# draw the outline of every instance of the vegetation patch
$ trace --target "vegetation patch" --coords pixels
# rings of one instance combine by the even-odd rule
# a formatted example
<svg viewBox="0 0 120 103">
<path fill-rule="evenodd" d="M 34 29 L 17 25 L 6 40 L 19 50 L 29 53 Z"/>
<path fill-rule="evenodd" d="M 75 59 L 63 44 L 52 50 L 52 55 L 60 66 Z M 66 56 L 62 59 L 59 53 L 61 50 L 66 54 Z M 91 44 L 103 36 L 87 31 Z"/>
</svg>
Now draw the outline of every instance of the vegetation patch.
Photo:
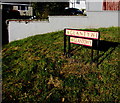
<svg viewBox="0 0 120 103">
<path fill-rule="evenodd" d="M 87 102 L 97 102 L 95 101 L 104 102 L 117 102 L 120 100 L 119 95 L 119 88 L 120 84 L 119 75 L 119 70 L 120 58 L 119 60 L 120 44 L 119 46 L 120 40 L 119 31 L 120 27 L 109 27 L 111 28 L 87 29 L 85 30 L 89 30 L 100 31 L 101 34 L 100 49 L 98 64 L 98 68 L 96 67 L 96 63 L 91 64 L 90 61 L 91 49 L 83 46 L 72 44 L 72 54 L 73 54 L 71 58 L 67 58 L 67 57 L 63 55 L 64 47 L 64 35 L 63 31 L 53 32 L 54 33 L 49 33 L 42 35 L 38 35 L 26 38 L 21 40 L 15 41 L 3 46 L 2 53 L 2 66 L 3 86 L 2 90 L 3 96 L 3 102 L 7 103 L 8 102 L 15 103 L 13 102 L 24 103 L 38 102 L 41 103 L 57 103 L 55 102 L 62 103 L 78 103 L 86 101 Z M 94 56 L 96 56 L 96 52 L 94 49 Z"/>
</svg>

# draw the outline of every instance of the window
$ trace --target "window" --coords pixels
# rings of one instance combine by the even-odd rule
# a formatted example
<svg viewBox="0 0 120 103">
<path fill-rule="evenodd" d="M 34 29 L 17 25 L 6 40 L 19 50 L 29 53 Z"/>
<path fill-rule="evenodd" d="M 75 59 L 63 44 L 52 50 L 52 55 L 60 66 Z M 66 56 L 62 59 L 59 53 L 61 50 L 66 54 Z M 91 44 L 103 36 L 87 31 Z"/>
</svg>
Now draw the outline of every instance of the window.
<svg viewBox="0 0 120 103">
<path fill-rule="evenodd" d="M 28 10 L 28 6 L 25 6 L 21 5 L 23 6 L 18 6 L 18 10 Z"/>
<path fill-rule="evenodd" d="M 80 4 L 80 0 L 77 0 L 76 3 L 76 4 Z"/>
</svg>

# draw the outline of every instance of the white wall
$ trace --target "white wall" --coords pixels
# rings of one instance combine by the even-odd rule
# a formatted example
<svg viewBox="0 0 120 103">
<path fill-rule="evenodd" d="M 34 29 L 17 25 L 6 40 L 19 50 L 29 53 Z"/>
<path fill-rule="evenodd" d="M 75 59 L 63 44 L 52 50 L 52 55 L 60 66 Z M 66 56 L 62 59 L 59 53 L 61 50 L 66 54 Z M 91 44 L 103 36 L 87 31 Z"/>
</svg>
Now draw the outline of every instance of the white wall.
<svg viewBox="0 0 120 103">
<path fill-rule="evenodd" d="M 118 23 L 118 11 L 108 11 L 110 12 L 104 11 L 100 11 L 102 12 L 87 12 L 87 16 L 50 16 L 49 18 L 49 22 L 47 21 L 37 21 L 29 22 L 26 24 L 25 22 L 21 22 L 11 21 L 10 20 L 8 28 L 9 34 L 9 40 L 10 42 L 16 40 L 21 39 L 38 34 L 40 34 L 62 30 L 65 28 L 75 28 L 79 29 L 84 28 L 97 28 L 104 27 L 119 26 Z"/>
<path fill-rule="evenodd" d="M 104 11 L 102 10 L 103 2 L 86 2 L 86 11 Z M 103 1 L 104 0 L 102 0 L 102 1 Z"/>
</svg>

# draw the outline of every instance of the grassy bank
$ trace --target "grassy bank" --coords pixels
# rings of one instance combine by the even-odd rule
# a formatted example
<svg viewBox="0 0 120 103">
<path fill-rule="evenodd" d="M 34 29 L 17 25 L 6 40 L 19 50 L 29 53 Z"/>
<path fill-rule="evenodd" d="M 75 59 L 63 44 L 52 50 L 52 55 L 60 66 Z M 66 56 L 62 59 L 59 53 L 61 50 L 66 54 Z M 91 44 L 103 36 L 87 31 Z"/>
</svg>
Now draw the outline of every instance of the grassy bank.
<svg viewBox="0 0 120 103">
<path fill-rule="evenodd" d="M 100 31 L 101 35 L 100 40 L 101 38 L 101 44 L 100 48 L 98 68 L 96 68 L 96 63 L 90 64 L 91 49 L 81 46 L 72 44 L 72 52 L 73 56 L 70 58 L 66 58 L 63 54 L 64 47 L 63 38 L 63 31 L 55 32 L 42 35 L 38 35 L 26 38 L 25 39 L 12 42 L 4 46 L 2 50 L 2 60 L 3 92 L 2 90 L 3 96 L 3 102 L 7 103 L 8 102 L 29 103 L 33 102 L 46 103 L 57 103 L 55 102 L 62 103 L 60 102 L 67 103 L 79 103 L 82 101 L 96 101 L 105 102 L 107 101 L 116 102 L 120 100 L 119 95 L 119 87 L 120 83 L 119 78 L 119 63 L 120 63 L 119 59 L 120 45 L 119 46 L 120 41 L 119 30 L 120 28 L 116 27 L 110 27 L 111 28 L 88 29 L 91 30 Z M 94 56 L 96 56 L 96 52 L 94 49 Z"/>
</svg>

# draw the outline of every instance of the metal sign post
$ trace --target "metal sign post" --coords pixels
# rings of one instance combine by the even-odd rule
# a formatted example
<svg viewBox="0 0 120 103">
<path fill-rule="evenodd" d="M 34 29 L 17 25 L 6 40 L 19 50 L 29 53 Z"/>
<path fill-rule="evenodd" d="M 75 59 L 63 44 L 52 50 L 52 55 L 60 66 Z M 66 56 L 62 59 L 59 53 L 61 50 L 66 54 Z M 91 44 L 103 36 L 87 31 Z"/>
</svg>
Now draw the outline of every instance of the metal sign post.
<svg viewBox="0 0 120 103">
<path fill-rule="evenodd" d="M 99 47 L 100 35 L 100 31 L 98 36 L 97 43 L 97 68 L 98 66 L 98 61 L 99 57 L 98 59 L 99 53 Z"/>
<path fill-rule="evenodd" d="M 64 29 L 64 55 L 66 55 L 66 33 L 65 35 L 66 29 Z"/>
<path fill-rule="evenodd" d="M 71 57 L 71 46 L 70 39 L 70 35 L 68 38 L 68 57 Z"/>
<path fill-rule="evenodd" d="M 91 64 L 93 61 L 93 47 L 92 45 L 91 52 Z M 93 46 L 93 41 L 92 44 Z"/>
</svg>

